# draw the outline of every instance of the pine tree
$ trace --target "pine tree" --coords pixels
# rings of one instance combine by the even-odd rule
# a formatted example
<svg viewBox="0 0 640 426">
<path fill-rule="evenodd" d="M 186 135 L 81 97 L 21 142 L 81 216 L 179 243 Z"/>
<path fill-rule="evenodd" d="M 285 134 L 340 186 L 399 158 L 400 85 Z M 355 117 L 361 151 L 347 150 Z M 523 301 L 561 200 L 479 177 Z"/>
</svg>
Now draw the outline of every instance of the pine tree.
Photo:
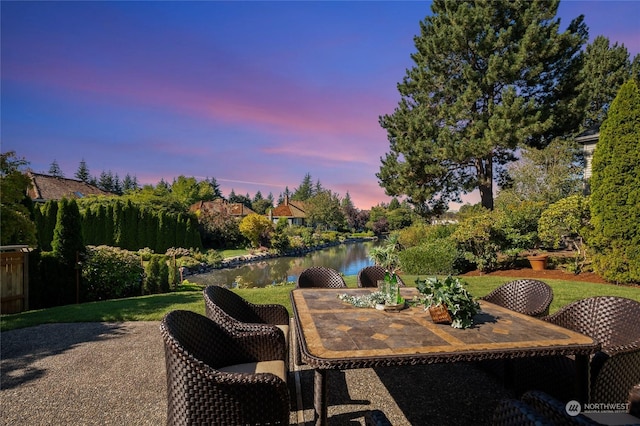
<svg viewBox="0 0 640 426">
<path fill-rule="evenodd" d="M 78 169 L 75 174 L 75 177 L 79 180 L 83 182 L 88 183 L 91 177 L 86 163 L 84 159 L 83 158 L 79 164 L 79 165 Z"/>
<path fill-rule="evenodd" d="M 576 102 L 584 108 L 585 116 L 580 131 L 600 126 L 606 117 L 609 106 L 616 95 L 620 87 L 631 75 L 631 65 L 627 49 L 622 45 L 615 44 L 610 46 L 609 39 L 603 36 L 597 36 L 591 44 L 587 45 L 584 56 L 584 64 L 580 73 L 581 82 L 578 88 L 580 94 Z"/>
<path fill-rule="evenodd" d="M 483 207 L 493 209 L 493 180 L 503 165 L 515 159 L 514 153 L 519 144 L 541 147 L 549 143 L 554 137 L 572 131 L 578 124 L 578 117 L 571 113 L 571 100 L 577 96 L 575 86 L 580 64 L 580 49 L 587 39 L 587 32 L 582 16 L 573 21 L 565 33 L 559 33 L 559 20 L 555 18 L 559 1 L 512 1 L 474 2 L 434 0 L 431 7 L 433 13 L 421 23 L 421 34 L 414 39 L 417 50 L 411 57 L 415 63 L 398 86 L 401 99 L 393 114 L 380 117 L 380 124 L 387 132 L 391 150 L 383 159 L 377 178 L 390 196 L 407 195 L 411 202 L 425 212 L 445 210 L 449 201 L 460 201 L 460 195 L 478 189 Z"/>
<path fill-rule="evenodd" d="M 609 110 L 607 118 L 601 126 L 599 140 L 595 148 L 592 166 L 591 186 L 592 190 L 590 207 L 591 213 L 591 222 L 594 228 L 593 234 L 587 242 L 594 250 L 594 268 L 603 278 L 620 283 L 640 282 L 640 213 L 640 147 L 640 91 L 637 83 L 633 78 L 622 85 Z"/>
<path fill-rule="evenodd" d="M 55 177 L 64 178 L 64 175 L 59 165 L 55 159 L 54 159 L 50 166 L 48 173 L 50 175 Z"/>
<path fill-rule="evenodd" d="M 299 187 L 294 190 L 293 195 L 289 198 L 296 201 L 304 201 L 310 199 L 313 195 L 313 187 L 311 175 L 308 172 L 304 177 Z"/>
<path fill-rule="evenodd" d="M 139 189 L 139 186 L 137 181 L 137 177 L 135 176 L 132 177 L 128 172 L 122 182 L 122 190 L 124 194 L 128 194 L 129 193 L 134 192 Z"/>
</svg>

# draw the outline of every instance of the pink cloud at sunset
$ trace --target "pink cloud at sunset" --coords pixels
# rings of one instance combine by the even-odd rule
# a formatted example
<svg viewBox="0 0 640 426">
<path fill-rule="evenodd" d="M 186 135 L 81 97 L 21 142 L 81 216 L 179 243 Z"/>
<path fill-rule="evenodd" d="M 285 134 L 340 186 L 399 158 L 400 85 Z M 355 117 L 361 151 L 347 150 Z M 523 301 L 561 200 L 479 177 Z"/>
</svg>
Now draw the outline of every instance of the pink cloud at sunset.
<svg viewBox="0 0 640 426">
<path fill-rule="evenodd" d="M 128 173 L 144 184 L 155 184 L 161 179 L 170 182 L 179 175 L 217 179 L 224 196 L 232 190 L 239 194 L 272 193 L 276 197 L 287 187 L 293 191 L 307 174 L 341 196 L 348 192 L 357 207 L 364 209 L 390 200 L 376 179 L 381 159 L 389 149 L 386 133 L 377 122 L 380 115 L 392 113 L 401 98 L 395 87 L 412 65 L 413 37 L 420 32 L 419 24 L 430 12 L 430 1 L 376 2 L 51 2 L 3 2 L 1 18 L 2 151 L 13 151 L 30 162 L 31 169 L 45 173 L 55 159 L 67 177 L 72 177 L 83 159 L 94 176 L 109 170 L 123 178 Z M 640 53 L 638 22 L 640 2 L 608 1 L 562 1 L 559 10 L 563 28 L 583 12 L 591 37 L 606 35 L 612 43 L 624 43 L 632 56 Z M 476 193 L 463 196 L 464 202 L 478 202 Z"/>
</svg>

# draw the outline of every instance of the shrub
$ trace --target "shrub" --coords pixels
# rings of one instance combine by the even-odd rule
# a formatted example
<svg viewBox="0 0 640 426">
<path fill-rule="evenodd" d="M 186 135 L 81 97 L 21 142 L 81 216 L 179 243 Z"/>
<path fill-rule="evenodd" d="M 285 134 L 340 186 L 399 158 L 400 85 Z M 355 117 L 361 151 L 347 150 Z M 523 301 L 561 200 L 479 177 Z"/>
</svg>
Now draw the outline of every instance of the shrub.
<svg viewBox="0 0 640 426">
<path fill-rule="evenodd" d="M 115 247 L 107 246 L 88 246 L 86 256 L 82 266 L 83 287 L 87 301 L 92 301 L 128 297 L 140 295 L 143 270 L 140 259 L 135 253 Z"/>
<path fill-rule="evenodd" d="M 475 264 L 479 269 L 485 272 L 495 270 L 498 264 L 498 253 L 503 244 L 504 238 L 500 230 L 496 225 L 496 219 L 494 213 L 483 209 L 482 212 L 465 218 L 458 226 L 452 235 L 452 239 L 457 242 L 464 254 L 464 258 L 470 262 Z"/>
<path fill-rule="evenodd" d="M 557 249 L 561 247 L 568 246 L 572 247 L 576 253 L 573 266 L 571 268 L 575 273 L 579 273 L 582 269 L 586 261 L 586 251 L 584 247 L 584 236 L 588 230 L 590 214 L 589 209 L 589 199 L 579 195 L 574 195 L 555 202 L 546 209 L 542 214 L 538 224 L 538 234 L 543 245 Z"/>
<path fill-rule="evenodd" d="M 636 80 L 632 79 L 622 85 L 610 107 L 607 118 L 600 127 L 600 137 L 594 152 L 591 181 L 592 193 L 590 206 L 593 230 L 588 242 L 594 250 L 594 269 L 605 279 L 621 283 L 640 282 L 640 208 L 640 137 L 640 92 Z"/>
<path fill-rule="evenodd" d="M 431 225 L 423 223 L 414 223 L 412 226 L 398 231 L 398 241 L 402 246 L 406 248 L 418 246 L 427 242 L 449 237 L 456 229 L 456 225 Z"/>
<path fill-rule="evenodd" d="M 426 242 L 422 245 L 408 248 L 399 253 L 401 269 L 405 273 L 415 275 L 423 274 L 444 275 L 454 275 L 459 273 L 464 262 L 463 255 L 459 251 L 456 244 L 453 240 L 446 238 Z"/>
<path fill-rule="evenodd" d="M 84 254 L 85 248 L 83 243 L 82 234 L 81 219 L 79 209 L 75 200 L 63 198 L 59 201 L 59 205 L 52 244 L 53 253 L 64 263 L 68 265 L 74 265 L 80 255 Z"/>
<path fill-rule="evenodd" d="M 145 267 L 144 290 L 144 294 L 155 294 L 159 292 L 160 286 L 160 263 L 159 256 L 153 255 L 147 263 Z"/>
</svg>

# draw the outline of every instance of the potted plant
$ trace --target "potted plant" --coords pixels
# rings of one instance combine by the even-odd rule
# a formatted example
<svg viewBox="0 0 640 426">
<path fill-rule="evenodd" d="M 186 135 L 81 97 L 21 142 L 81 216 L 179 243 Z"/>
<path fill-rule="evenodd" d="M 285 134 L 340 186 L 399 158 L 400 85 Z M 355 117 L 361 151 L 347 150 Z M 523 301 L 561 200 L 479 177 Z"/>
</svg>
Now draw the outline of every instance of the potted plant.
<svg viewBox="0 0 640 426">
<path fill-rule="evenodd" d="M 436 277 L 421 280 L 420 278 L 416 279 L 416 286 L 419 292 L 424 295 L 424 303 L 425 309 L 429 311 L 434 322 L 450 323 L 453 328 L 469 328 L 473 323 L 473 316 L 479 312 L 479 305 L 467 290 L 463 281 L 458 278 L 449 276 L 442 281 Z"/>
<path fill-rule="evenodd" d="M 527 258 L 533 270 L 545 270 L 547 265 L 548 259 L 548 254 L 544 252 L 538 253 L 540 252 L 534 252 L 527 257 Z"/>
<path fill-rule="evenodd" d="M 387 295 L 385 305 L 395 305 L 404 304 L 404 299 L 400 296 L 397 272 L 399 266 L 398 245 L 398 235 L 394 234 L 389 236 L 386 243 L 372 248 L 369 252 L 369 257 L 373 260 L 375 264 L 385 269 L 384 282 L 384 286 L 380 290 Z"/>
</svg>

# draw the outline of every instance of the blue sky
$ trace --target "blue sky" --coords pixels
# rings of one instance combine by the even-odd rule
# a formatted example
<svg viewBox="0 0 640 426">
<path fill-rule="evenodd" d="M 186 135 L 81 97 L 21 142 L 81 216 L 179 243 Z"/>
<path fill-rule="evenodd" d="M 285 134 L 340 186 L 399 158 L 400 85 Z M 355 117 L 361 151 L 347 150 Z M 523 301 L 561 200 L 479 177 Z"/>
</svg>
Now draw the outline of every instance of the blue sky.
<svg viewBox="0 0 640 426">
<path fill-rule="evenodd" d="M 396 86 L 412 63 L 409 55 L 414 52 L 413 37 L 419 33 L 419 24 L 430 12 L 430 2 L 341 1 L 323 2 L 127 2 L 1 2 L 1 151 L 13 151 L 28 160 L 33 171 L 46 173 L 54 159 L 71 179 L 84 158 L 93 176 L 109 170 L 123 178 L 128 173 L 137 177 L 139 182 L 155 184 L 162 178 L 169 182 L 179 175 L 216 178 L 225 196 L 233 189 L 237 193 L 254 195 L 256 191 L 277 196 L 288 186 L 292 191 L 307 173 L 343 197 L 348 192 L 358 208 L 365 209 L 388 200 L 375 175 L 388 148 L 386 133 L 378 124 L 378 116 L 391 113 L 400 99 Z M 640 1 L 563 1 L 559 9 L 562 30 L 579 14 L 584 14 L 591 39 L 600 34 L 626 46 L 632 57 L 640 52 Z M 476 202 L 474 194 L 463 199 Z"/>
</svg>

